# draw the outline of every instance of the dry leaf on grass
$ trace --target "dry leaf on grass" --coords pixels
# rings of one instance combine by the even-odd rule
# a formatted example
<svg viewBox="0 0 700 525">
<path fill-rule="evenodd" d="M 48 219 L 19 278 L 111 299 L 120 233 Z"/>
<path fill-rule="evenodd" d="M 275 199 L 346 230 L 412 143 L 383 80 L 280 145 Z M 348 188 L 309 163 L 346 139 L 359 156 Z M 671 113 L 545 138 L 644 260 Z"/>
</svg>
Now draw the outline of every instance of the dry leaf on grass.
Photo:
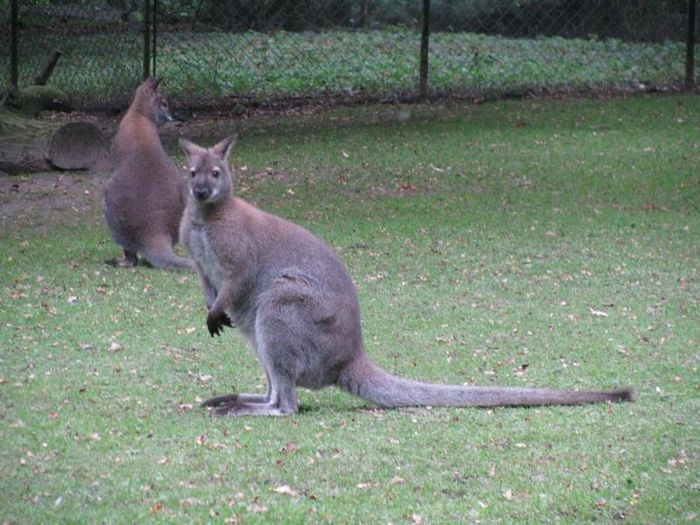
<svg viewBox="0 0 700 525">
<path fill-rule="evenodd" d="M 297 496 L 299 492 L 293 489 L 288 485 L 280 485 L 280 486 L 273 488 L 272 491 L 277 493 L 280 494 L 292 496 Z"/>
<path fill-rule="evenodd" d="M 596 310 L 591 307 L 588 308 L 590 314 L 595 317 L 603 318 L 607 318 L 608 314 L 604 311 Z"/>
</svg>

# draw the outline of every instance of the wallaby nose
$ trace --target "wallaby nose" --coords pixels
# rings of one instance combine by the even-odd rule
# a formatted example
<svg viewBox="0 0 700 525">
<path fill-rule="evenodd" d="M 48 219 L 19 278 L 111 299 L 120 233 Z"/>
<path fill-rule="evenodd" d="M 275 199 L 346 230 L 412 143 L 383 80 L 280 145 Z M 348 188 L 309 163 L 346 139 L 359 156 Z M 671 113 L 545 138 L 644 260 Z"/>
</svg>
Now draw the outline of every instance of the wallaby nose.
<svg viewBox="0 0 700 525">
<path fill-rule="evenodd" d="M 209 195 L 209 191 L 207 187 L 203 185 L 196 185 L 193 189 L 193 196 L 198 200 L 205 200 Z"/>
</svg>

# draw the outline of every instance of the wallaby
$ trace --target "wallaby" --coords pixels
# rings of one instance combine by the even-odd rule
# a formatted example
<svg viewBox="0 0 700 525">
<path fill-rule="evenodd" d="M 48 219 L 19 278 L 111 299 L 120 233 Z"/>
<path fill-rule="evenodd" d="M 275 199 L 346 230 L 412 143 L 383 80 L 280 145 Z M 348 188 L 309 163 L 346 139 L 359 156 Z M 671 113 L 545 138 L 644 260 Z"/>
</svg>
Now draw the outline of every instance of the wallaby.
<svg viewBox="0 0 700 525">
<path fill-rule="evenodd" d="M 211 336 L 220 334 L 225 326 L 236 326 L 252 345 L 267 376 L 268 386 L 266 395 L 236 394 L 213 398 L 203 403 L 213 415 L 281 415 L 298 412 L 297 386 L 315 389 L 334 384 L 348 392 L 382 407 L 431 406 L 475 407 L 529 405 L 556 405 L 633 400 L 633 389 L 606 391 L 569 391 L 542 389 L 429 384 L 396 377 L 373 363 L 364 352 L 358 302 L 354 285 L 339 257 L 320 240 L 304 228 L 261 210 L 234 195 L 228 156 L 236 140 L 235 134 L 207 149 L 181 138 L 180 144 L 187 157 L 190 176 L 188 201 L 181 225 L 180 237 L 196 263 L 208 307 L 207 326 Z"/>
<path fill-rule="evenodd" d="M 178 241 L 179 225 L 186 201 L 185 186 L 180 171 L 166 153 L 159 138 L 157 127 L 173 119 L 164 96 L 158 89 L 158 80 L 150 78 L 140 85 L 128 110 L 122 119 L 112 144 L 113 172 L 104 190 L 102 201 L 103 212 L 113 238 L 124 250 L 124 258 L 106 262 L 122 266 L 136 266 L 139 253 L 153 266 L 181 270 L 194 270 L 193 261 L 173 253 L 173 245 Z"/>
</svg>

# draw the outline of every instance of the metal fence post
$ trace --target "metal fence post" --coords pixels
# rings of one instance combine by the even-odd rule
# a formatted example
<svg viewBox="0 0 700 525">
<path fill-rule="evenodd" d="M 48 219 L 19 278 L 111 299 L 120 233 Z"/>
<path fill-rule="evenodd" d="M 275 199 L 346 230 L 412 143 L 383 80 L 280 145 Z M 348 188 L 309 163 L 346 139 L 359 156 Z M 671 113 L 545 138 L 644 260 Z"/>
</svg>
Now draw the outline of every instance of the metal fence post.
<svg viewBox="0 0 700 525">
<path fill-rule="evenodd" d="M 688 0 L 688 23 L 687 28 L 686 51 L 685 76 L 685 85 L 686 89 L 693 89 L 695 86 L 695 73 L 694 69 L 695 51 L 695 36 L 696 14 L 696 0 Z"/>
<path fill-rule="evenodd" d="M 17 0 L 11 0 L 11 28 L 10 61 L 10 81 L 12 89 L 17 89 L 18 85 L 18 4 Z"/>
<path fill-rule="evenodd" d="M 152 25 L 152 72 L 153 76 L 156 76 L 156 66 L 157 40 L 157 29 L 158 7 L 158 0 L 153 0 Z"/>
<path fill-rule="evenodd" d="M 144 20 L 143 24 L 144 38 L 143 61 L 143 80 L 147 79 L 151 74 L 151 53 L 150 49 L 151 43 L 151 5 L 150 7 L 151 0 L 144 0 Z"/>
<path fill-rule="evenodd" d="M 427 97 L 428 89 L 429 46 L 430 27 L 430 0 L 423 0 L 422 19 L 422 32 L 421 37 L 420 60 L 419 85 L 419 97 L 422 101 Z"/>
</svg>

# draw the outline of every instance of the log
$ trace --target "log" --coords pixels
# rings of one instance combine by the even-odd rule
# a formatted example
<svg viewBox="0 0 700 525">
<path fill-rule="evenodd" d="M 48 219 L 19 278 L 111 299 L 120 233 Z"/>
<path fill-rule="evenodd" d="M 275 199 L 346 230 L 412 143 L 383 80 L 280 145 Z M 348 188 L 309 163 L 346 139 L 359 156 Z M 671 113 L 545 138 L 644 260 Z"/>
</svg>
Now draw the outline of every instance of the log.
<svg viewBox="0 0 700 525">
<path fill-rule="evenodd" d="M 109 171 L 111 167 L 109 144 L 98 127 L 88 122 L 60 123 L 26 118 L 19 114 L 8 110 L 0 110 L 0 170 L 9 174 L 28 173 L 52 170 L 87 170 L 99 172 Z"/>
<path fill-rule="evenodd" d="M 34 85 L 45 86 L 54 69 L 58 61 L 62 54 L 60 50 L 54 49 L 47 58 L 46 62 L 39 73 L 34 80 Z"/>
<path fill-rule="evenodd" d="M 68 97 L 63 91 L 51 86 L 42 86 L 32 85 L 21 89 L 10 91 L 7 101 L 7 106 L 15 109 L 19 109 L 27 115 L 35 117 L 45 110 L 63 111 L 65 112 L 72 111 L 72 106 Z"/>
</svg>

